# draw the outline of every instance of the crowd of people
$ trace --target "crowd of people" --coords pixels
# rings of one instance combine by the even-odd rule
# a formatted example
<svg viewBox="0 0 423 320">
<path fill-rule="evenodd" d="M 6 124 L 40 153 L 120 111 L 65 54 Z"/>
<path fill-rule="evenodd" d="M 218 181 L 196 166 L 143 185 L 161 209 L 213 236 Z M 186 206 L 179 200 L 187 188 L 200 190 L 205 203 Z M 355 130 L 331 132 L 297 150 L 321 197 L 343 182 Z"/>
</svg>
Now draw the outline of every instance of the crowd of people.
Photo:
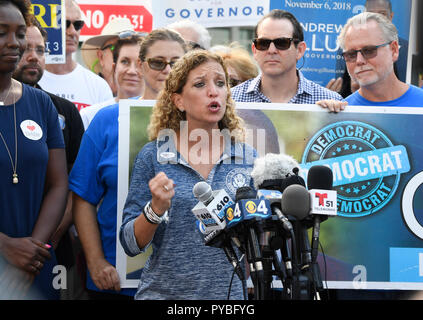
<svg viewBox="0 0 423 320">
<path fill-rule="evenodd" d="M 278 135 L 272 121 L 260 110 L 236 110 L 234 102 L 316 104 L 332 112 L 341 112 L 348 106 L 421 106 L 423 90 L 398 78 L 396 63 L 403 59 L 398 33 L 392 22 L 392 8 L 389 0 L 366 0 L 367 11 L 348 19 L 338 39 L 345 65 L 344 81 L 334 80 L 325 88 L 306 78 L 297 66 L 307 49 L 301 25 L 295 16 L 284 10 L 272 10 L 257 22 L 251 42 L 252 54 L 236 44 L 211 46 L 211 36 L 203 26 L 186 20 L 146 33 L 136 33 L 129 20 L 120 18 L 111 21 L 98 36 L 85 40 L 81 48 L 84 66 L 73 59 L 79 47 L 79 34 L 84 25 L 81 10 L 75 0 L 66 0 L 66 62 L 62 64 L 45 64 L 47 34 L 30 12 L 29 0 L 0 0 L 0 95 L 0 299 L 125 299 L 222 299 L 222 290 L 231 282 L 232 268 L 222 250 L 204 246 L 202 236 L 195 228 L 195 218 L 191 211 L 197 201 L 192 195 L 192 185 L 205 180 L 213 189 L 225 189 L 233 199 L 241 180 L 244 186 L 254 187 L 250 174 L 260 146 L 246 144 L 246 128 L 264 129 L 266 133 L 266 153 L 280 153 Z M 134 162 L 121 228 L 117 229 L 119 103 L 121 99 L 155 100 L 148 131 L 150 141 L 139 152 Z M 141 274 L 138 288 L 121 288 L 116 265 L 117 240 L 128 256 L 134 256 L 152 247 L 152 252 Z M 198 129 L 204 130 L 209 138 L 200 142 L 182 141 L 182 129 L 191 133 Z M 66 266 L 66 289 L 58 289 L 54 278 L 56 265 Z M 233 282 L 231 299 L 243 299 L 245 292 L 240 282 Z M 175 152 L 162 155 L 159 149 L 164 142 Z M 361 298 L 349 292 L 334 295 L 339 298 Z M 238 134 L 230 137 L 220 134 L 227 129 Z M 394 292 L 390 296 L 382 295 L 377 298 L 401 298 Z M 231 173 L 237 171 L 237 181 L 231 181 Z M 161 134 L 173 132 L 166 140 Z M 198 148 L 208 151 L 198 155 Z"/>
</svg>

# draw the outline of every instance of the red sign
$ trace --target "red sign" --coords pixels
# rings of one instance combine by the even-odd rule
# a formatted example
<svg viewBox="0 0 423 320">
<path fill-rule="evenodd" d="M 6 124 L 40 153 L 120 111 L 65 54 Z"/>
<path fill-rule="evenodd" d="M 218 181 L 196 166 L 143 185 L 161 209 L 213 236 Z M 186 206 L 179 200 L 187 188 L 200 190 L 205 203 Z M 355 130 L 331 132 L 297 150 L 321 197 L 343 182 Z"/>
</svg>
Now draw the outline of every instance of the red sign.
<svg viewBox="0 0 423 320">
<path fill-rule="evenodd" d="M 128 18 L 134 27 L 135 31 L 142 32 L 150 32 L 152 29 L 152 15 L 144 6 L 136 5 L 105 5 L 83 4 L 78 4 L 86 18 L 85 21 L 85 25 L 81 31 L 81 37 L 100 35 L 103 28 L 108 22 L 116 18 Z"/>
</svg>

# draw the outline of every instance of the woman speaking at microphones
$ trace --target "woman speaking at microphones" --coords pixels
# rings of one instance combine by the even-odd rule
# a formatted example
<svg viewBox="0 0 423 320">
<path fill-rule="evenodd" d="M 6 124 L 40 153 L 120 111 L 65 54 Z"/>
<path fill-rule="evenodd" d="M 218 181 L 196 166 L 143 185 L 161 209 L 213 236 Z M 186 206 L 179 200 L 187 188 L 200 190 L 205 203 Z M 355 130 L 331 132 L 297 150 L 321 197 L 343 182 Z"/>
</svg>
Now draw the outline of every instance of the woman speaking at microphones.
<svg viewBox="0 0 423 320">
<path fill-rule="evenodd" d="M 135 160 L 128 195 L 123 214 L 123 221 L 120 232 L 120 241 L 126 253 L 130 256 L 135 256 L 152 246 L 153 252 L 143 270 L 135 299 L 146 299 L 150 300 L 163 299 L 208 299 L 226 299 L 234 268 L 228 262 L 223 249 L 208 247 L 204 245 L 203 237 L 196 227 L 196 219 L 191 210 L 198 202 L 192 192 L 193 186 L 200 181 L 206 181 L 213 190 L 224 189 L 233 198 L 238 187 L 253 185 L 250 175 L 256 154 L 255 150 L 242 142 L 244 132 L 241 119 L 235 114 L 235 105 L 230 95 L 227 72 L 221 57 L 204 50 L 195 50 L 188 53 L 175 63 L 157 100 L 148 128 L 151 141 L 142 148 Z M 231 289 L 231 299 L 243 299 L 242 284 L 238 281 L 233 281 Z"/>
</svg>

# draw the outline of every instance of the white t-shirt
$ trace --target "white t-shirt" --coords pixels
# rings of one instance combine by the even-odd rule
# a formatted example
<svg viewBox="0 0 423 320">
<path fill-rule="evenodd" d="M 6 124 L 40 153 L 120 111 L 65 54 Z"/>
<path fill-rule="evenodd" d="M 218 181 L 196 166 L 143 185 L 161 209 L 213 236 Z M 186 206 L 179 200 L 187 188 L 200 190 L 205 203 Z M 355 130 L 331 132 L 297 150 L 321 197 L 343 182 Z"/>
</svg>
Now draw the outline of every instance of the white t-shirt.
<svg viewBox="0 0 423 320">
<path fill-rule="evenodd" d="M 106 81 L 98 75 L 78 64 L 77 67 L 70 73 L 62 75 L 54 74 L 45 70 L 43 75 L 39 82 L 39 84 L 44 90 L 66 99 L 74 103 L 77 107 L 79 111 L 84 108 L 113 98 L 112 90 Z"/>
<path fill-rule="evenodd" d="M 84 109 L 80 110 L 80 116 L 81 116 L 85 131 L 88 127 L 90 123 L 98 111 L 103 108 L 107 106 L 109 106 L 115 104 L 116 102 L 115 98 L 113 98 L 100 103 L 96 104 Z"/>
</svg>

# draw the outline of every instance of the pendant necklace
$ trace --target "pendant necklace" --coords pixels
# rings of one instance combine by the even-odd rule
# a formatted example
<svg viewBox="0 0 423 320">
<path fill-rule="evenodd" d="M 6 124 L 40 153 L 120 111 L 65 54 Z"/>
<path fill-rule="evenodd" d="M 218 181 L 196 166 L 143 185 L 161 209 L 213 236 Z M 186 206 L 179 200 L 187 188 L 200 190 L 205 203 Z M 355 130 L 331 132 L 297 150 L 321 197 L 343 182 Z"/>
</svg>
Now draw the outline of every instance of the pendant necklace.
<svg viewBox="0 0 423 320">
<path fill-rule="evenodd" d="M 14 114 L 14 127 L 15 147 L 15 152 L 14 163 L 13 161 L 10 150 L 9 149 L 1 131 L 0 132 L 0 136 L 8 153 L 12 168 L 13 172 L 12 179 L 13 184 L 17 184 L 18 182 L 18 176 L 16 171 L 17 169 L 17 135 L 16 116 L 16 109 L 15 100 L 13 104 Z"/>
</svg>

